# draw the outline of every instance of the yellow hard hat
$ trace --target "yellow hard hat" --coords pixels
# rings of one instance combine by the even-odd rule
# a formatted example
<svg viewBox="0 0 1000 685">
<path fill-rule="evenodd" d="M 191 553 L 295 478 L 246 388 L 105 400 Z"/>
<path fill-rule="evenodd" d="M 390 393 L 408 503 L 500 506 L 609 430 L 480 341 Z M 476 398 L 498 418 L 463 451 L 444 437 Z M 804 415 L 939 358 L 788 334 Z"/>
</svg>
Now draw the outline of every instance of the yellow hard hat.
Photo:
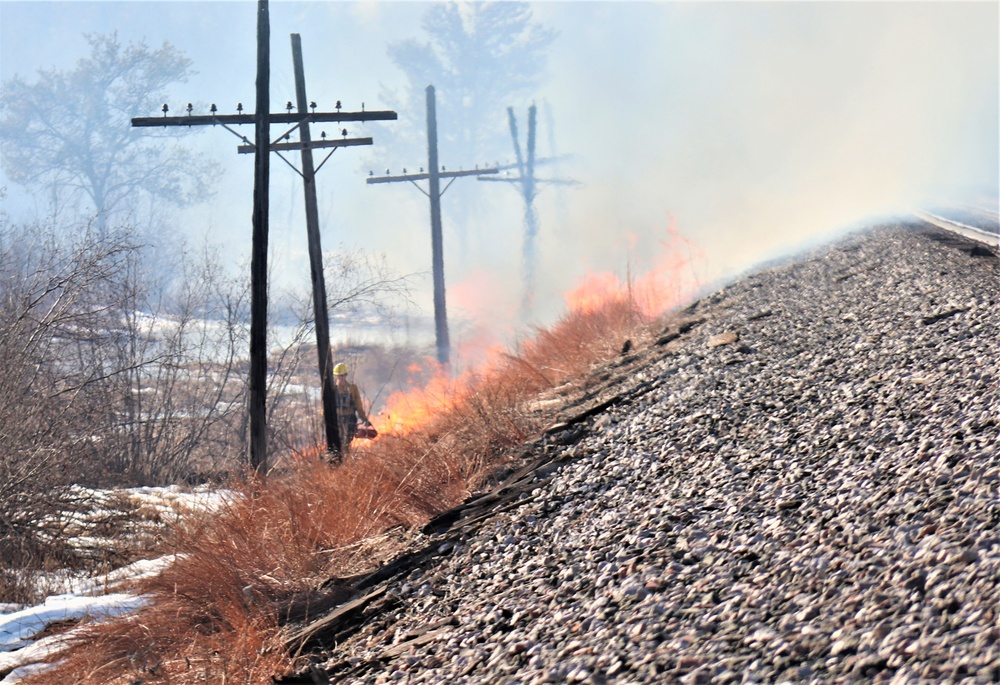
<svg viewBox="0 0 1000 685">
<path fill-rule="evenodd" d="M 342 363 L 337 363 L 333 368 L 333 375 L 348 375 L 348 368 L 346 364 Z"/>
</svg>

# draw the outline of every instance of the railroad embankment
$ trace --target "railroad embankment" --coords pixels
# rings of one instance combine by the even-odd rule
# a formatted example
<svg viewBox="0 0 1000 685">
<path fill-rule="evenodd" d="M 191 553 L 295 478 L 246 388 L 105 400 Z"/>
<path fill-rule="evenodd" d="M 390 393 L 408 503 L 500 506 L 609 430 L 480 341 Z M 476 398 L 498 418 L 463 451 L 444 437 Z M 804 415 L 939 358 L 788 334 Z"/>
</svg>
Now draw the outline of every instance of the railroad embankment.
<svg viewBox="0 0 1000 685">
<path fill-rule="evenodd" d="M 748 275 L 672 317 L 655 343 L 630 350 L 594 374 L 564 409 L 562 421 L 536 443 L 523 468 L 485 496 L 427 526 L 410 559 L 371 582 L 349 610 L 296 634 L 317 656 L 298 682 L 377 683 L 613 683 L 840 682 L 861 679 L 891 682 L 997 682 L 1000 677 L 1000 265 L 997 255 L 925 226 L 879 226 L 780 265 Z"/>
</svg>

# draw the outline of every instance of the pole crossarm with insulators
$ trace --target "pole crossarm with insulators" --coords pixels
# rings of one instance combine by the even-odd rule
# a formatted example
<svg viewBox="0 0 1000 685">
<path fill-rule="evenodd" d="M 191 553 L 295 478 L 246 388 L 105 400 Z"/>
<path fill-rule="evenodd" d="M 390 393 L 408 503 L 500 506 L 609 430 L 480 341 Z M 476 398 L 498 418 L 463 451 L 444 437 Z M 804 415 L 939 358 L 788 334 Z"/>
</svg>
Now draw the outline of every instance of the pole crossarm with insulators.
<svg viewBox="0 0 1000 685">
<path fill-rule="evenodd" d="M 417 173 L 407 173 L 405 168 L 402 175 L 392 175 L 388 169 L 383 177 L 375 177 L 372 171 L 366 181 L 370 184 L 401 182 L 411 182 L 430 199 L 432 250 L 432 263 L 437 361 L 443 367 L 450 365 L 450 342 L 447 320 L 443 258 L 443 237 L 440 199 L 457 177 L 480 176 L 499 173 L 497 167 L 485 167 L 481 169 L 449 171 L 443 166 L 439 167 L 437 137 L 436 104 L 434 85 L 426 87 L 427 113 L 428 160 L 427 172 L 421 167 Z M 416 181 L 428 180 L 428 189 L 424 190 Z M 442 179 L 450 179 L 442 190 L 440 183 Z"/>
<path fill-rule="evenodd" d="M 155 127 L 213 125 L 253 125 L 257 118 L 252 114 L 222 115 L 214 114 L 204 115 L 170 116 L 165 115 L 161 117 L 135 117 L 131 121 L 133 127 Z M 397 113 L 393 111 L 367 111 L 356 112 L 284 113 L 272 113 L 269 118 L 272 124 L 295 124 L 305 121 L 313 123 L 336 122 L 358 122 L 392 120 L 397 120 Z"/>
<path fill-rule="evenodd" d="M 266 429 L 266 382 L 267 260 L 269 155 L 260 153 L 263 148 L 276 153 L 303 178 L 319 364 L 322 387 L 327 450 L 336 454 L 341 453 L 342 441 L 337 428 L 336 409 L 330 364 L 328 317 L 316 201 L 315 174 L 338 148 L 373 144 L 372 137 L 348 138 L 348 130 L 339 127 L 338 136 L 328 139 L 324 130 L 320 140 L 312 140 L 310 124 L 397 120 L 396 111 L 365 111 L 363 102 L 360 111 L 342 111 L 340 101 L 336 101 L 335 112 L 316 112 L 317 103 L 306 100 L 299 34 L 291 34 L 296 84 L 296 106 L 289 100 L 283 113 L 269 113 L 269 20 L 267 0 L 258 0 L 258 46 L 256 111 L 264 114 L 244 114 L 242 102 L 237 105 L 237 114 L 219 114 L 215 104 L 211 105 L 209 114 L 193 114 L 193 105 L 187 104 L 185 116 L 168 116 L 169 105 L 163 104 L 160 117 L 135 117 L 131 121 L 133 127 L 220 126 L 241 139 L 238 153 L 255 153 L 255 168 L 251 281 L 250 375 L 248 384 L 250 429 L 249 462 L 258 473 L 267 473 Z M 291 125 L 276 140 L 271 141 L 270 124 Z M 301 151 L 301 170 L 281 153 L 295 150 Z M 254 141 L 232 127 L 254 124 Z M 313 165 L 312 150 L 330 150 L 319 165 Z M 291 143 L 291 134 L 297 131 L 299 140 Z"/>
<path fill-rule="evenodd" d="M 427 180 L 431 177 L 430 173 L 421 172 L 419 173 L 413 173 L 398 175 L 389 175 L 377 177 L 373 175 L 366 179 L 367 184 L 374 184 L 404 181 L 409 181 L 413 182 L 421 180 Z M 485 174 L 497 174 L 500 168 L 492 167 L 482 169 L 464 170 L 450 172 L 442 171 L 437 174 L 438 178 L 455 178 L 469 176 L 479 176 Z M 450 182 L 441 192 L 443 194 L 451 184 Z M 422 192 L 424 190 L 418 186 Z"/>
<path fill-rule="evenodd" d="M 291 143 L 272 143 L 270 147 L 271 151 L 308 150 L 345 147 L 367 145 L 372 145 L 374 140 L 370 137 L 365 138 L 359 138 L 325 141 L 313 141 L 307 144 L 299 142 Z M 242 154 L 253 153 L 257 148 L 253 145 L 242 145 L 237 147 L 238 153 Z"/>
<path fill-rule="evenodd" d="M 488 176 L 478 177 L 479 181 L 512 183 L 517 185 L 524 202 L 525 237 L 522 247 L 522 273 L 524 284 L 521 309 L 521 319 L 527 321 L 531 316 L 534 302 L 536 262 L 537 260 L 535 243 L 539 227 L 534 205 L 538 184 L 575 186 L 580 183 L 572 179 L 538 179 L 535 174 L 536 167 L 546 163 L 555 163 L 566 156 L 536 159 L 535 155 L 536 125 L 536 107 L 533 103 L 528 109 L 528 126 L 526 146 L 526 157 L 522 155 L 516 120 L 512 106 L 507 108 L 509 126 L 516 159 L 516 163 L 503 166 L 503 170 L 517 169 L 518 174 L 514 177 L 505 176 L 495 177 Z"/>
<path fill-rule="evenodd" d="M 288 139 L 292 133 L 312 123 L 331 122 L 360 122 L 397 119 L 397 113 L 392 111 L 352 112 L 285 114 L 272 114 L 268 117 L 271 124 L 292 124 L 292 127 L 283 133 L 268 147 L 272 151 L 286 151 L 308 149 L 334 149 L 342 147 L 370 145 L 374 142 L 371 137 L 359 138 L 347 138 L 346 128 L 339 131 L 342 138 L 326 140 L 324 131 L 322 140 L 315 141 L 279 142 Z M 256 152 L 256 146 L 248 137 L 232 128 L 235 125 L 254 124 L 256 115 L 211 115 L 204 116 L 191 116 L 135 117 L 131 121 L 133 127 L 205 126 L 221 126 L 240 139 L 244 144 L 237 147 L 237 151 L 242 154 Z M 164 111 L 168 111 L 168 105 L 163 104 Z M 237 106 L 242 109 L 242 102 Z M 217 107 L 213 103 L 212 110 Z"/>
</svg>

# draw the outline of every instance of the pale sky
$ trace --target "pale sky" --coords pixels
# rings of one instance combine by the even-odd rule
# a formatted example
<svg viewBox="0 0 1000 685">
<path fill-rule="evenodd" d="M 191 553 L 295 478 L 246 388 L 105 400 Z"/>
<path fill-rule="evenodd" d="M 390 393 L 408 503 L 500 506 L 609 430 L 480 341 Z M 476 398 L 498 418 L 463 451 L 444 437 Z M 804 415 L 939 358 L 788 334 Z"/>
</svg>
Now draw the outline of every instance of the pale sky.
<svg viewBox="0 0 1000 685">
<path fill-rule="evenodd" d="M 573 155 L 556 169 L 539 169 L 539 177 L 556 173 L 582 182 L 576 189 L 544 187 L 536 203 L 540 218 L 537 320 L 548 322 L 562 313 L 562 295 L 589 272 L 632 273 L 651 263 L 670 222 L 704 250 L 706 279 L 733 275 L 759 262 L 829 238 L 861 221 L 931 201 L 961 199 L 972 189 L 997 197 L 1000 53 L 1000 2 L 531 2 L 535 21 L 559 31 L 548 55 L 547 77 L 532 97 L 539 108 L 538 153 Z M 88 50 L 82 33 L 118 31 L 122 42 L 143 39 L 153 47 L 167 40 L 193 60 L 197 76 L 171 93 L 174 114 L 187 102 L 216 102 L 223 113 L 254 102 L 256 3 L 246 0 L 219 2 L 0 2 L 0 76 L 34 80 L 38 68 L 71 68 Z M 302 35 L 308 96 L 327 109 L 339 98 L 348 109 L 388 109 L 379 97 L 404 85 L 403 76 L 387 56 L 386 44 L 409 38 L 426 39 L 420 28 L 424 2 L 307 2 L 271 0 L 272 112 L 294 98 L 289 33 Z M 363 249 L 382 254 L 400 273 L 429 272 L 431 255 L 426 198 L 409 184 L 365 185 L 367 169 L 385 170 L 377 125 L 355 126 L 351 135 L 373 135 L 374 147 L 340 149 L 318 175 L 324 250 Z M 484 314 L 509 327 L 519 300 L 522 205 L 512 186 L 461 179 L 445 196 L 445 260 L 453 320 Z M 236 155 L 236 137 L 212 128 L 187 142 L 212 154 L 224 170 L 213 201 L 184 212 L 181 231 L 195 239 L 206 235 L 225 245 L 234 265 L 250 253 L 252 155 Z M 301 183 L 282 161 L 272 158 L 271 235 L 275 280 L 309 286 Z M 448 225 L 449 192 L 477 195 L 487 210 L 467 218 L 468 243 L 459 251 L 455 225 Z M 12 218 L 27 211 L 22 189 L 5 181 Z M 430 278 L 424 277 L 415 298 L 430 313 Z M 514 105 L 524 133 L 527 99 Z M 440 160 L 451 168 L 492 160 Z"/>
</svg>

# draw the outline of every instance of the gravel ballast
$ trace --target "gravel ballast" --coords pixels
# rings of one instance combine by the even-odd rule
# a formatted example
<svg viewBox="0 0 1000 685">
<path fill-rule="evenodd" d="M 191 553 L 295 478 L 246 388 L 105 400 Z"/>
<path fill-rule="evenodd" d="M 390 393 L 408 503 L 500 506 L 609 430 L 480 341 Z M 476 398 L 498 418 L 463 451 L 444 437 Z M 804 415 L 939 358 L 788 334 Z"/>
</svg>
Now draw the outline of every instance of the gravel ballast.
<svg viewBox="0 0 1000 685">
<path fill-rule="evenodd" d="M 602 378 L 628 392 L 576 426 L 586 428 L 542 448 L 556 461 L 537 471 L 538 486 L 476 528 L 456 529 L 431 560 L 388 582 L 383 592 L 395 602 L 317 658 L 312 677 L 343 683 L 512 683 L 969 682 L 1000 682 L 1000 262 L 995 254 L 925 227 L 900 225 L 868 229 L 788 263 L 746 276 L 677 315 L 654 344 L 608 368 Z"/>
</svg>

